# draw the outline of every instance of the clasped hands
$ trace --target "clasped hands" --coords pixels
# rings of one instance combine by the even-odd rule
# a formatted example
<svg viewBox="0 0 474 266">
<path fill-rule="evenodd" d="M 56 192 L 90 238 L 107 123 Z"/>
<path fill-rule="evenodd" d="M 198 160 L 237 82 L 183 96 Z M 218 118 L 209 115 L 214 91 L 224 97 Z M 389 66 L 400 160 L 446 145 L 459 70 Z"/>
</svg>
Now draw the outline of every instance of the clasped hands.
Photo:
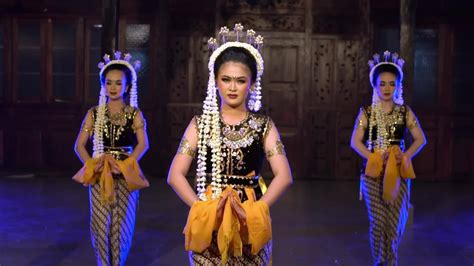
<svg viewBox="0 0 474 266">
<path fill-rule="evenodd" d="M 112 174 L 121 174 L 121 171 L 113 155 L 106 153 L 104 153 L 98 160 L 96 166 L 95 164 L 94 172 L 95 174 L 99 174 L 103 172 L 104 166 L 105 163 L 109 164 L 110 170 Z"/>
</svg>

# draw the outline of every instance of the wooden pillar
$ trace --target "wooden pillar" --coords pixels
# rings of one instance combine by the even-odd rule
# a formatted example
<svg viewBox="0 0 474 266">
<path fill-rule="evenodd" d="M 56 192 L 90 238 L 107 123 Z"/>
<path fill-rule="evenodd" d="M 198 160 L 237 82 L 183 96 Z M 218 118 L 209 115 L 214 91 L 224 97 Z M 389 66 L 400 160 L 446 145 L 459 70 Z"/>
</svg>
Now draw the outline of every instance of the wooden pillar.
<svg viewBox="0 0 474 266">
<path fill-rule="evenodd" d="M 405 60 L 404 71 L 404 78 L 403 85 L 405 89 L 403 97 L 404 95 L 405 102 L 411 103 L 413 97 L 414 73 L 414 63 L 415 59 L 414 52 L 414 38 L 415 22 L 416 4 L 416 0 L 401 0 L 400 5 L 400 51 L 401 57 Z M 410 201 L 409 206 L 409 215 L 407 225 L 408 229 L 412 227 L 414 218 L 414 207 Z"/>
<path fill-rule="evenodd" d="M 156 78 L 152 78 L 152 85 L 153 91 L 151 95 L 155 99 L 153 102 L 153 108 L 150 112 L 152 117 L 148 117 L 150 127 L 148 134 L 156 137 L 153 144 L 161 149 L 151 149 L 147 157 L 158 158 L 168 158 L 170 150 L 166 149 L 168 142 L 171 138 L 169 125 L 171 124 L 167 115 L 167 109 L 169 96 L 168 83 L 168 62 L 169 40 L 169 7 L 168 0 L 156 1 L 153 14 L 154 18 L 152 22 L 152 44 L 154 48 L 150 51 L 153 64 L 151 71 L 156 74 Z M 167 160 L 159 160 L 161 161 L 154 171 L 162 175 L 166 175 L 169 166 Z"/>
<path fill-rule="evenodd" d="M 359 0 L 359 33 L 360 39 L 359 64 L 359 74 L 358 72 L 359 80 L 358 101 L 359 105 L 365 105 L 370 103 L 372 98 L 372 88 L 369 82 L 368 76 L 369 70 L 368 61 L 373 53 L 372 40 L 372 24 L 370 20 L 370 0 Z"/>
<path fill-rule="evenodd" d="M 400 52 L 401 58 L 405 59 L 404 72 L 404 80 L 403 84 L 405 88 L 407 88 L 404 92 L 404 97 L 406 102 L 411 103 L 413 95 L 413 91 L 414 61 L 415 60 L 414 53 L 414 38 L 415 22 L 416 4 L 416 0 L 400 0 Z"/>
<path fill-rule="evenodd" d="M 102 28 L 101 45 L 102 55 L 106 53 L 112 56 L 114 51 L 118 48 L 118 34 L 119 12 L 119 0 L 102 0 Z"/>
</svg>

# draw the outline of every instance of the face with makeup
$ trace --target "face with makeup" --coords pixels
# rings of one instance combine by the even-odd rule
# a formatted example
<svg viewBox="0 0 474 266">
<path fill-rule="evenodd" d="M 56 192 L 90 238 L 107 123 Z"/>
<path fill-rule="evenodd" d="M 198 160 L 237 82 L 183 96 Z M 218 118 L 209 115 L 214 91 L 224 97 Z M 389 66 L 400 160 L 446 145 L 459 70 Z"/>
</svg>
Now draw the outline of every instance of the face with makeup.
<svg viewBox="0 0 474 266">
<path fill-rule="evenodd" d="M 218 70 L 216 81 L 221 101 L 221 107 L 226 105 L 232 108 L 242 108 L 246 109 L 246 100 L 248 95 L 254 84 L 252 82 L 250 69 L 246 65 L 242 63 L 231 61 L 229 61 L 222 64 Z"/>
<path fill-rule="evenodd" d="M 108 71 L 105 77 L 104 85 L 105 85 L 107 93 L 108 98 L 112 101 L 116 100 L 123 99 L 123 95 L 128 91 L 127 80 L 126 75 L 120 70 L 113 69 L 113 70 Z"/>
<path fill-rule="evenodd" d="M 375 83 L 375 88 L 379 97 L 381 101 L 386 101 L 384 102 L 392 101 L 394 100 L 394 96 L 396 92 L 399 88 L 400 86 L 400 82 L 395 74 L 394 74 L 390 72 L 383 72 L 378 75 L 378 76 Z"/>
</svg>

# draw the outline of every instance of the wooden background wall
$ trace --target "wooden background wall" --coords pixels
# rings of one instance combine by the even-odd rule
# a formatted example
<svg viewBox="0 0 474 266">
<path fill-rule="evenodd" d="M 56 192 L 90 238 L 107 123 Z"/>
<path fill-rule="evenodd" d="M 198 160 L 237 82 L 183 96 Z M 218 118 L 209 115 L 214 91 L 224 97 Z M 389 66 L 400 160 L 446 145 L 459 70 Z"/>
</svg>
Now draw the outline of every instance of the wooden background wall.
<svg viewBox="0 0 474 266">
<path fill-rule="evenodd" d="M 359 107 L 370 102 L 371 92 L 367 79 L 367 61 L 373 52 L 382 52 L 386 49 L 399 50 L 399 1 L 341 0 L 296 0 L 140 1 L 121 0 L 119 14 L 119 49 L 129 51 L 143 62 L 144 69 L 140 75 L 139 103 L 147 119 L 151 148 L 142 163 L 145 172 L 161 177 L 165 176 L 184 129 L 194 114 L 200 113 L 208 77 L 207 64 L 208 57 L 207 40 L 221 26 L 233 27 L 234 23 L 241 22 L 246 27 L 251 27 L 264 36 L 265 75 L 263 80 L 264 112 L 272 117 L 280 131 L 296 178 L 353 179 L 357 177 L 361 160 L 349 147 L 350 136 Z M 2 171 L 73 172 L 81 166 L 73 151 L 73 144 L 86 110 L 97 103 L 99 84 L 96 65 L 101 56 L 100 45 L 102 2 L 89 0 L 72 2 L 49 0 L 1 1 L 0 40 L 0 165 Z M 474 24 L 467 11 L 470 3 L 455 5 L 446 0 L 429 1 L 419 0 L 416 14 L 415 47 L 415 79 L 411 86 L 405 84 L 405 97 L 419 117 L 428 139 L 428 145 L 414 161 L 420 180 L 450 181 L 472 179 L 474 174 L 474 81 L 468 77 L 474 69 Z"/>
</svg>

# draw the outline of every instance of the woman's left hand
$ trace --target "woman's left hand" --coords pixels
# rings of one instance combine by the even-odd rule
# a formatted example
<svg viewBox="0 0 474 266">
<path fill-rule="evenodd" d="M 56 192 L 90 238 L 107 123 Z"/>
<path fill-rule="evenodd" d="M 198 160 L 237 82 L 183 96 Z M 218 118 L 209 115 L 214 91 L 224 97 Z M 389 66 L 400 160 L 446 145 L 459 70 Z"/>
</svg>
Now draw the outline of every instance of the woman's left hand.
<svg viewBox="0 0 474 266">
<path fill-rule="evenodd" d="M 399 149 L 398 148 L 395 152 L 395 158 L 398 166 L 399 165 L 400 165 L 402 161 L 404 155 L 405 157 L 405 154 Z"/>
<path fill-rule="evenodd" d="M 121 174 L 121 171 L 114 157 L 110 154 L 105 154 L 107 163 L 109 163 L 110 169 L 113 174 Z"/>
</svg>

